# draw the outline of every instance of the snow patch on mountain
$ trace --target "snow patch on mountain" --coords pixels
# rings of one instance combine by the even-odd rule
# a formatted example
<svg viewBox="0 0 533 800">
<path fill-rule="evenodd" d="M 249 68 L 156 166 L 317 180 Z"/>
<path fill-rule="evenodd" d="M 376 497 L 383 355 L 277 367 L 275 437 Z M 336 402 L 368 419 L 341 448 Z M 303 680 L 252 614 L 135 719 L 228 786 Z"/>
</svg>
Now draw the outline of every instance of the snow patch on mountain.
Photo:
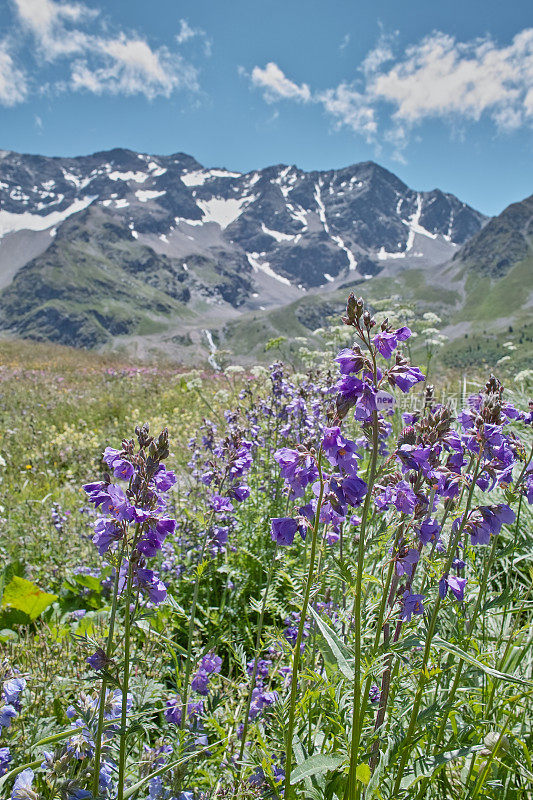
<svg viewBox="0 0 533 800">
<path fill-rule="evenodd" d="M 137 183 L 144 183 L 148 177 L 147 173 L 136 171 L 137 172 L 130 171 L 124 172 L 115 171 L 107 173 L 110 180 L 117 181 L 133 181 Z"/>
<path fill-rule="evenodd" d="M 257 198 L 249 196 L 245 196 L 237 199 L 231 198 L 227 199 L 219 197 L 214 197 L 208 200 L 198 200 L 197 203 L 203 214 L 203 223 L 214 222 L 224 229 L 238 218 L 246 207 Z"/>
<path fill-rule="evenodd" d="M 301 234 L 288 234 L 278 231 L 272 230 L 266 227 L 265 223 L 261 223 L 261 228 L 264 233 L 274 238 L 277 242 L 288 241 L 292 241 L 296 243 L 301 238 Z"/>
<path fill-rule="evenodd" d="M 349 270 L 354 272 L 357 268 L 357 261 L 351 250 L 347 247 L 341 237 L 330 233 L 330 238 L 336 243 L 338 247 L 346 253 L 348 259 L 349 265 Z"/>
<path fill-rule="evenodd" d="M 165 195 L 167 191 L 145 190 L 136 190 L 135 194 L 139 201 L 145 203 L 150 200 Z"/>
<path fill-rule="evenodd" d="M 237 178 L 241 177 L 241 173 L 231 172 L 226 170 L 216 169 L 210 170 L 198 170 L 189 172 L 182 175 L 181 179 L 184 184 L 188 186 L 200 186 L 205 184 L 206 180 L 213 178 Z"/>
<path fill-rule="evenodd" d="M 406 245 L 406 252 L 409 252 L 413 248 L 415 234 L 423 235 L 433 239 L 437 239 L 437 234 L 434 234 L 428 231 L 419 224 L 422 208 L 422 202 L 420 193 L 417 193 L 417 206 L 415 211 L 408 221 L 402 220 L 403 223 L 409 227 L 408 239 Z"/>
<path fill-rule="evenodd" d="M 91 181 L 90 177 L 83 178 L 83 179 L 64 169 L 62 169 L 64 179 L 70 182 L 75 186 L 78 191 L 86 187 Z"/>
<path fill-rule="evenodd" d="M 326 233 L 330 235 L 329 227 L 327 222 L 324 203 L 323 203 L 321 195 L 321 180 L 315 184 L 314 200 L 315 199 L 318 208 L 318 212 L 319 218 L 323 226 Z"/>
<path fill-rule="evenodd" d="M 278 274 L 271 269 L 269 262 L 260 260 L 261 256 L 259 253 L 246 253 L 249 262 L 255 272 L 260 271 L 286 285 L 291 286 L 290 280 Z"/>
<path fill-rule="evenodd" d="M 6 234 L 11 232 L 25 229 L 36 231 L 45 230 L 62 222 L 70 216 L 83 210 L 89 206 L 96 198 L 96 196 L 88 196 L 84 198 L 77 199 L 67 208 L 62 211 L 54 211 L 49 214 L 41 216 L 30 212 L 14 213 L 3 210 L 0 211 L 0 238 Z"/>
</svg>

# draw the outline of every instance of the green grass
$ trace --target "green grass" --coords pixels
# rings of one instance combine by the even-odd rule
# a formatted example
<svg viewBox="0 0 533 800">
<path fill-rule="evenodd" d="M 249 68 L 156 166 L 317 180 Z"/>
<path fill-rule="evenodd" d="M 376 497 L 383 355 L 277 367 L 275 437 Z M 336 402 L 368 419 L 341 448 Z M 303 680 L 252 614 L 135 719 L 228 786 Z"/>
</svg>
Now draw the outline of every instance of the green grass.
<svg viewBox="0 0 533 800">
<path fill-rule="evenodd" d="M 455 317 L 455 321 L 466 321 L 474 323 L 495 321 L 499 319 L 520 318 L 524 305 L 530 302 L 533 286 L 533 256 L 515 265 L 505 276 L 495 283 L 491 282 L 488 278 L 471 273 L 466 279 L 466 301 Z"/>
</svg>

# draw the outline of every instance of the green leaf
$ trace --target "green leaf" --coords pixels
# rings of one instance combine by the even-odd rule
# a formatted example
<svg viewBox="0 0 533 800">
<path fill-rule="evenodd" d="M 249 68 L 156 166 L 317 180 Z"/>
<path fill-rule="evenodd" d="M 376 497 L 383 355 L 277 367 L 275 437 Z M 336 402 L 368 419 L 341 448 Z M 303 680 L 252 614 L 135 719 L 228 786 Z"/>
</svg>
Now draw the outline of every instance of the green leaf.
<svg viewBox="0 0 533 800">
<path fill-rule="evenodd" d="M 354 674 L 353 668 L 350 663 L 351 657 L 349 651 L 333 629 L 326 623 L 321 618 L 311 606 L 310 611 L 323 637 L 325 644 L 325 648 L 324 656 L 329 663 L 335 664 L 345 677 L 350 680 L 353 680 Z"/>
<path fill-rule="evenodd" d="M 432 643 L 436 647 L 445 650 L 467 662 L 491 676 L 504 681 L 517 683 L 521 685 L 532 686 L 533 682 L 510 674 L 501 672 L 479 661 L 458 647 L 435 636 Z"/>
<path fill-rule="evenodd" d="M 293 785 L 306 778 L 336 769 L 346 761 L 345 756 L 322 754 L 317 754 L 310 757 L 294 769 L 291 775 L 291 784 Z"/>
<path fill-rule="evenodd" d="M 480 744 L 442 753 L 435 757 L 429 758 L 424 757 L 416 759 L 413 765 L 412 771 L 402 779 L 401 786 L 403 790 L 410 788 L 413 784 L 422 779 L 432 776 L 436 771 L 449 762 L 459 758 L 463 758 L 474 752 L 481 750 L 484 745 Z"/>
<path fill-rule="evenodd" d="M 482 609 L 482 614 L 489 610 L 493 608 L 504 607 L 513 597 L 514 592 L 509 588 L 511 587 L 507 587 L 502 594 L 495 597 L 484 605 Z"/>
<path fill-rule="evenodd" d="M 15 575 L 5 588 L 2 601 L 2 608 L 9 607 L 27 614 L 29 618 L 33 621 L 48 607 L 57 599 L 57 595 L 45 592 L 29 581 Z"/>
<path fill-rule="evenodd" d="M 21 561 L 14 561 L 5 566 L 0 574 L 0 605 L 1 603 L 6 585 L 10 582 L 14 575 L 23 576 L 24 572 L 24 567 Z"/>
<path fill-rule="evenodd" d="M 102 587 L 100 578 L 89 575 L 80 575 L 82 574 L 72 576 L 75 582 L 80 585 L 98 593 L 102 592 Z"/>
<path fill-rule="evenodd" d="M 356 772 L 356 779 L 362 783 L 366 786 L 369 782 L 371 777 L 371 773 L 370 768 L 367 763 L 362 763 L 357 766 Z"/>
</svg>

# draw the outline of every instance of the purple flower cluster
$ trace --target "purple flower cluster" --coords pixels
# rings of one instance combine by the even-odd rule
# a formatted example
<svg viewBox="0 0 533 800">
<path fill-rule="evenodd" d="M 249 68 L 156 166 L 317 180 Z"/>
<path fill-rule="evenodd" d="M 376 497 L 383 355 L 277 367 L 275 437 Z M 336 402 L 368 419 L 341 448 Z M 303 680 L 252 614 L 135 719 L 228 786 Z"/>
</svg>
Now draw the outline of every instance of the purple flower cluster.
<svg viewBox="0 0 533 800">
<path fill-rule="evenodd" d="M 17 670 L 12 669 L 7 663 L 2 664 L 4 676 L 2 694 L 2 699 L 3 705 L 0 706 L 0 737 L 5 729 L 9 729 L 13 720 L 17 717 L 21 707 L 21 701 L 20 697 L 26 686 L 26 680 L 19 674 Z M 0 777 L 7 772 L 12 758 L 9 747 L 0 747 Z"/>
<path fill-rule="evenodd" d="M 207 696 L 209 692 L 209 681 L 210 675 L 220 673 L 223 660 L 212 652 L 204 656 L 201 661 L 198 669 L 193 677 L 191 685 L 192 689 L 203 696 Z"/>
<path fill-rule="evenodd" d="M 228 424 L 228 435 L 222 439 L 217 438 L 217 428 L 205 419 L 200 440 L 192 439 L 189 444 L 192 454 L 189 466 L 191 476 L 197 479 L 201 503 L 206 487 L 208 491 L 207 502 L 211 510 L 213 521 L 207 532 L 212 555 L 222 552 L 226 549 L 231 533 L 236 527 L 236 507 L 249 497 L 251 491 L 245 479 L 253 464 L 253 454 L 254 446 L 244 430 L 237 424 L 237 413 L 226 412 L 226 420 Z M 195 500 L 190 493 L 190 499 L 194 504 Z M 249 429 L 248 434 L 254 434 Z"/>
<path fill-rule="evenodd" d="M 191 683 L 191 688 L 201 696 L 206 697 L 209 693 L 211 675 L 220 673 L 223 659 L 211 651 L 202 657 Z M 203 700 L 189 700 L 187 707 L 187 718 L 190 728 L 194 734 L 194 746 L 205 746 L 208 742 L 207 738 L 203 732 L 202 721 L 205 712 Z M 175 695 L 167 700 L 164 715 L 167 722 L 172 725 L 181 726 L 183 701 L 180 695 Z"/>
<path fill-rule="evenodd" d="M 136 429 L 139 447 L 136 453 L 133 440 L 123 442 L 122 450 L 107 447 L 102 458 L 115 477 L 128 482 L 126 490 L 112 482 L 108 475 L 101 481 L 85 485 L 84 489 L 91 503 L 104 514 L 95 521 L 93 542 L 102 556 L 110 550 L 121 554 L 127 543 L 130 559 L 121 559 L 120 576 L 120 591 L 124 589 L 130 569 L 132 586 L 156 606 L 166 598 L 166 587 L 157 574 L 145 567 L 146 559 L 154 556 L 161 551 L 166 537 L 173 533 L 176 525 L 175 520 L 167 516 L 165 495 L 176 482 L 176 475 L 161 462 L 168 454 L 168 435 L 165 429 L 156 440 L 148 435 L 148 426 Z"/>
</svg>

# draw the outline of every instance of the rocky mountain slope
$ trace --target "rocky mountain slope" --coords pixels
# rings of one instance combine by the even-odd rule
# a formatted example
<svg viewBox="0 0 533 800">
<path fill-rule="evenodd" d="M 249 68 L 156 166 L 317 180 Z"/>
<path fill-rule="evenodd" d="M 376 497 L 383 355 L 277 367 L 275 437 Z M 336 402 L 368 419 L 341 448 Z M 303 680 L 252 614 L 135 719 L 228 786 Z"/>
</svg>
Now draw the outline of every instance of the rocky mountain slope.
<svg viewBox="0 0 533 800">
<path fill-rule="evenodd" d="M 395 297 L 421 312 L 435 311 L 442 320 L 441 331 L 450 338 L 440 355 L 444 363 L 457 369 L 494 369 L 501 358 L 504 364 L 511 357 L 516 370 L 530 367 L 533 342 L 533 196 L 507 207 L 501 214 L 491 220 L 459 249 L 447 263 L 420 267 L 412 264 L 408 268 L 398 271 L 394 262 L 386 263 L 380 273 L 352 288 L 370 302 Z M 269 309 L 261 313 L 248 312 L 226 324 L 219 342 L 243 358 L 251 351 L 259 358 L 264 341 L 281 336 L 287 338 L 286 349 L 291 340 L 309 336 L 313 330 L 324 325 L 329 317 L 340 317 L 351 282 L 347 281 L 343 288 L 309 294 L 279 309 Z"/>
<path fill-rule="evenodd" d="M 451 195 L 440 191 L 416 192 L 378 164 L 367 162 L 327 172 L 305 172 L 294 167 L 275 166 L 245 174 L 203 167 L 189 155 L 153 156 L 120 149 L 77 158 L 49 158 L 2 151 L 0 157 L 0 328 L 14 334 L 86 347 L 101 346 L 118 336 L 166 338 L 168 347 L 195 341 L 206 330 L 248 311 L 277 307 L 316 292 L 333 291 L 347 281 L 362 281 L 384 272 L 435 266 L 449 260 L 457 248 L 481 230 L 486 218 Z"/>
</svg>

